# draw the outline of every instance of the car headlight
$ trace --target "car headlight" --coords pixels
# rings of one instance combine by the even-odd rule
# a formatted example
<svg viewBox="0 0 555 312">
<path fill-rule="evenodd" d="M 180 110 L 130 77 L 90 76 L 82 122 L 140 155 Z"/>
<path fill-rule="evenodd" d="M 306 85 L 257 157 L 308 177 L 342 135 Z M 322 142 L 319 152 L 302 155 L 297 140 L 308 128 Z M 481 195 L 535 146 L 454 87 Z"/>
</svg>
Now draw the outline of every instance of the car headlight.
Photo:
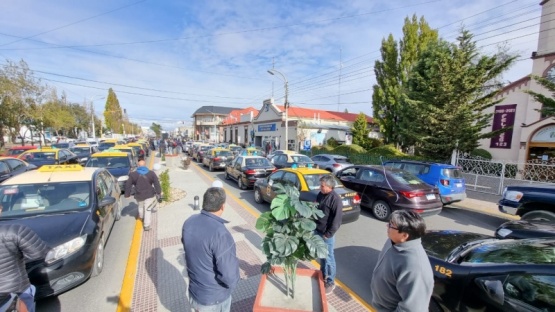
<svg viewBox="0 0 555 312">
<path fill-rule="evenodd" d="M 117 178 L 118 182 L 124 182 L 128 180 L 128 176 L 126 174 L 125 176 L 121 176 Z"/>
<path fill-rule="evenodd" d="M 504 238 L 511 234 L 512 232 L 511 230 L 507 229 L 500 229 L 497 231 L 497 235 L 500 237 L 503 237 Z"/>
<path fill-rule="evenodd" d="M 76 252 L 85 244 L 87 235 L 85 234 L 53 248 L 47 253 L 45 260 L 46 264 L 50 264 L 58 260 L 68 256 Z"/>
<path fill-rule="evenodd" d="M 505 199 L 512 201 L 519 202 L 522 197 L 523 197 L 523 193 L 522 192 L 514 191 L 506 191 L 505 194 Z"/>
</svg>

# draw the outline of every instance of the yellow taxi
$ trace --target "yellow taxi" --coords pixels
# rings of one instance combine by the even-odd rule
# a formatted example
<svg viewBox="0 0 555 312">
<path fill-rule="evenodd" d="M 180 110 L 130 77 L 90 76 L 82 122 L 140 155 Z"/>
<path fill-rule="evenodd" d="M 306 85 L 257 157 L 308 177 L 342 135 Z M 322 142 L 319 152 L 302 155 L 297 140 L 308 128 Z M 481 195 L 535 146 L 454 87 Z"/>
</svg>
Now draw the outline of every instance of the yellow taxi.
<svg viewBox="0 0 555 312">
<path fill-rule="evenodd" d="M 79 161 L 79 157 L 68 149 L 57 148 L 47 147 L 45 147 L 29 150 L 19 155 L 18 158 L 25 161 L 38 167 L 45 165 L 77 164 Z"/>
<path fill-rule="evenodd" d="M 81 144 L 77 144 L 69 149 L 69 150 L 77 155 L 79 160 L 79 164 L 84 165 L 91 155 L 97 152 L 98 152 L 98 148 L 96 145 L 92 145 L 85 143 L 79 143 Z"/>
<path fill-rule="evenodd" d="M 115 150 L 128 153 L 136 164 L 138 161 L 138 154 L 136 154 L 135 150 L 133 147 L 125 145 L 117 145 L 113 147 L 108 150 Z"/>
<path fill-rule="evenodd" d="M 260 149 L 253 147 L 248 147 L 244 149 L 243 149 L 241 153 L 239 154 L 242 156 L 264 156 L 264 151 L 263 151 Z"/>
<path fill-rule="evenodd" d="M 108 149 L 117 145 L 122 145 L 126 143 L 123 140 L 110 138 L 109 139 L 105 139 L 100 142 L 98 146 L 99 150 L 102 151 Z"/>
<path fill-rule="evenodd" d="M 254 200 L 258 203 L 271 202 L 276 196 L 275 184 L 287 184 L 296 187 L 300 192 L 300 199 L 304 201 L 315 202 L 320 190 L 320 178 L 325 175 L 330 175 L 334 178 L 335 184 L 334 191 L 342 198 L 342 208 L 343 212 L 342 223 L 346 223 L 356 221 L 360 215 L 360 196 L 354 191 L 343 186 L 339 179 L 332 175 L 327 170 L 312 168 L 311 166 L 305 167 L 298 167 L 295 164 L 294 167 L 277 170 L 266 178 L 258 179 L 254 185 Z"/>
<path fill-rule="evenodd" d="M 204 156 L 202 162 L 203 166 L 208 167 L 210 171 L 214 171 L 216 169 L 225 169 L 226 163 L 232 159 L 233 155 L 229 149 L 221 148 L 213 148 L 208 150 Z"/>
<path fill-rule="evenodd" d="M 117 180 L 120 187 L 123 192 L 124 190 L 124 185 L 128 178 L 130 172 L 136 169 L 136 164 L 129 153 L 111 149 L 105 151 L 92 154 L 91 156 L 85 165 L 85 167 L 95 167 L 106 168 Z"/>
<path fill-rule="evenodd" d="M 135 153 L 139 159 L 145 157 L 145 151 L 143 145 L 139 143 L 135 142 L 130 142 L 132 143 L 127 143 L 126 146 L 129 146 L 133 148 L 135 152 Z"/>
<path fill-rule="evenodd" d="M 36 286 L 36 298 L 40 298 L 60 294 L 84 282 L 90 277 L 100 274 L 104 266 L 105 245 L 116 220 L 121 218 L 122 204 L 120 190 L 113 177 L 105 168 L 85 168 L 77 164 L 71 165 L 45 165 L 38 169 L 23 173 L 3 182 L 0 186 L 0 201 L 2 205 L 1 224 L 23 224 L 30 228 L 51 247 L 45 258 L 34 263 L 27 271 L 31 283 Z"/>
</svg>

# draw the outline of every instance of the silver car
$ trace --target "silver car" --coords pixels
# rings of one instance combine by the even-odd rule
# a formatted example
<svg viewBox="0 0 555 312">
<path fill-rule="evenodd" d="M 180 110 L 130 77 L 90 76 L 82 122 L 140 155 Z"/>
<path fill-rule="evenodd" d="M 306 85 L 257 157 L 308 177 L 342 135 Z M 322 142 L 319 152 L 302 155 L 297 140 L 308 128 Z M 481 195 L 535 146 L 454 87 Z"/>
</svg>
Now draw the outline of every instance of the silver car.
<svg viewBox="0 0 555 312">
<path fill-rule="evenodd" d="M 354 165 L 350 161 L 346 156 L 329 154 L 319 154 L 311 158 L 314 162 L 314 163 L 318 165 L 318 168 L 330 171 L 330 172 L 334 173 L 345 168 Z"/>
</svg>

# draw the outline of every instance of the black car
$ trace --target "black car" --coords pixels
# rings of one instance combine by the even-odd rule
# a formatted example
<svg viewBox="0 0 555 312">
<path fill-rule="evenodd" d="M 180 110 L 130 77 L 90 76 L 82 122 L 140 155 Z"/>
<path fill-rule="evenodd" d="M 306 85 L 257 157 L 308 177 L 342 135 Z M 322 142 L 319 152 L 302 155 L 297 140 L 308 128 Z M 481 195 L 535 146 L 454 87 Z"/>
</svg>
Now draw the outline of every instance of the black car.
<svg viewBox="0 0 555 312">
<path fill-rule="evenodd" d="M 37 166 L 25 162 L 21 160 L 10 157 L 0 157 L 0 183 L 14 176 L 28 171 L 37 169 Z"/>
<path fill-rule="evenodd" d="M 509 186 L 504 189 L 502 198 L 498 203 L 498 207 L 501 212 L 519 216 L 524 220 L 547 220 L 555 222 L 555 185 L 551 184 L 528 184 L 524 185 L 519 185 Z"/>
<path fill-rule="evenodd" d="M 97 152 L 98 152 L 98 150 L 96 146 L 84 145 L 79 145 L 79 144 L 75 146 L 70 148 L 69 150 L 75 154 L 76 154 L 80 165 L 84 165 L 88 160 L 91 156 L 93 154 Z"/>
<path fill-rule="evenodd" d="M 104 248 L 115 221 L 121 218 L 122 203 L 118 185 L 114 178 L 105 168 L 85 168 L 78 165 L 48 165 L 14 177 L 0 184 L 0 200 L 2 207 L 0 223 L 5 224 L 16 223 L 25 225 L 32 229 L 51 249 L 44 259 L 27 264 L 27 272 L 31 282 L 37 289 L 35 299 L 62 293 L 86 281 L 89 277 L 100 274 L 104 266 Z"/>
<path fill-rule="evenodd" d="M 77 164 L 79 163 L 77 155 L 67 149 L 60 149 L 48 147 L 43 147 L 41 148 L 27 151 L 18 156 L 18 158 L 23 160 L 38 167 L 45 165 L 56 165 Z"/>
<path fill-rule="evenodd" d="M 442 210 L 443 204 L 439 192 L 437 188 L 426 183 L 414 175 L 401 169 L 389 168 L 383 166 L 355 165 L 336 172 L 336 176 L 340 179 L 342 184 L 358 193 L 361 197 L 361 205 L 370 209 L 376 218 L 383 221 L 388 220 L 392 212 L 396 210 L 411 210 L 416 212 L 423 216 L 429 216 L 439 214 Z"/>
<path fill-rule="evenodd" d="M 305 155 L 300 154 L 280 153 L 282 154 L 277 154 L 271 157 L 271 161 L 275 167 L 279 169 L 284 168 L 290 168 L 293 164 L 297 164 L 301 166 L 308 166 L 309 164 L 316 168 L 314 161 Z"/>
<path fill-rule="evenodd" d="M 435 283 L 429 311 L 503 311 L 507 312 L 536 311 L 555 311 L 555 238 L 542 238 L 515 240 L 509 239 L 500 240 L 486 235 L 466 232 L 450 231 L 431 231 L 422 238 L 422 243 L 428 255 L 434 274 Z"/>
<path fill-rule="evenodd" d="M 550 221 L 538 220 L 529 221 L 521 220 L 516 221 L 509 221 L 504 223 L 496 229 L 495 234 L 496 237 L 501 239 L 505 238 L 516 239 L 530 238 L 545 237 L 555 237 L 555 223 Z"/>
<path fill-rule="evenodd" d="M 236 180 L 240 189 L 245 189 L 253 186 L 257 179 L 265 178 L 277 169 L 268 160 L 261 156 L 239 156 L 227 164 L 226 169 L 225 178 Z"/>
</svg>

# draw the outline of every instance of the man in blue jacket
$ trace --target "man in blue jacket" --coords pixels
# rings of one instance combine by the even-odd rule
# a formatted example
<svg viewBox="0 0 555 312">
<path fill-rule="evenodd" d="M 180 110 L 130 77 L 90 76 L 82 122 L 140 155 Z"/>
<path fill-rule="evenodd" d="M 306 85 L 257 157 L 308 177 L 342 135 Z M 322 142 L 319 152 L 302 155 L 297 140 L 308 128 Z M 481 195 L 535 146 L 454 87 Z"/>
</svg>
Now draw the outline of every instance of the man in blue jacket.
<svg viewBox="0 0 555 312">
<path fill-rule="evenodd" d="M 151 213 L 155 211 L 157 202 L 161 197 L 162 194 L 160 182 L 156 173 L 148 169 L 144 160 L 140 160 L 138 163 L 138 168 L 134 171 L 130 173 L 125 185 L 125 191 L 124 195 L 127 199 L 130 195 L 134 186 L 135 192 L 134 197 L 137 202 L 139 218 L 143 220 L 144 231 L 149 231 L 151 228 L 150 224 L 151 222 Z"/>
<path fill-rule="evenodd" d="M 185 222 L 182 229 L 182 242 L 184 247 L 187 270 L 189 278 L 189 301 L 193 311 L 230 311 L 231 305 L 231 295 L 240 277 L 238 260 L 236 254 L 236 247 L 233 238 L 224 225 L 227 221 L 221 218 L 225 205 L 226 195 L 224 189 L 219 187 L 211 187 L 204 193 L 201 213 L 190 217 Z"/>
</svg>

